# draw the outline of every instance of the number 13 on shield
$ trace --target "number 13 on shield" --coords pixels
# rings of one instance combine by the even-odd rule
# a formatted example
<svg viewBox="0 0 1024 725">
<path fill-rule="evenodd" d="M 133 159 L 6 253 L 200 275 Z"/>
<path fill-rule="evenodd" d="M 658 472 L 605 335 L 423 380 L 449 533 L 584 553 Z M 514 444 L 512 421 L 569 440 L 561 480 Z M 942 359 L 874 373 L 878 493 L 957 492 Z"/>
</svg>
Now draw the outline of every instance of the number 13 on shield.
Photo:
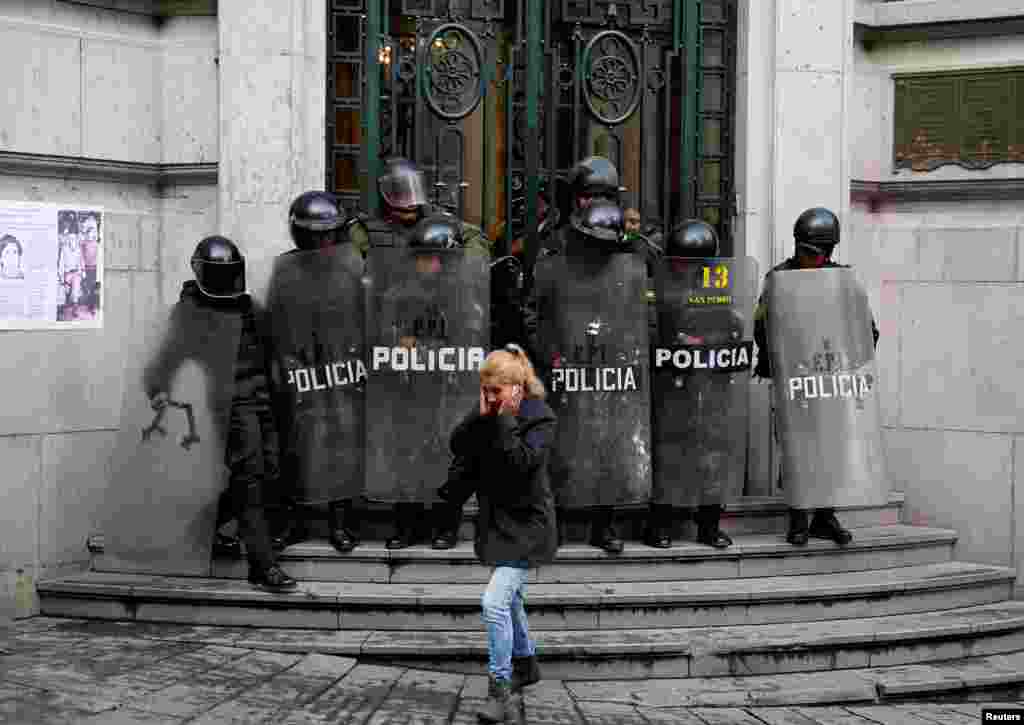
<svg viewBox="0 0 1024 725">
<path fill-rule="evenodd" d="M 713 267 L 705 266 L 702 267 L 702 288 L 707 289 L 711 288 L 724 289 L 729 287 L 729 270 L 728 266 L 720 264 Z"/>
</svg>

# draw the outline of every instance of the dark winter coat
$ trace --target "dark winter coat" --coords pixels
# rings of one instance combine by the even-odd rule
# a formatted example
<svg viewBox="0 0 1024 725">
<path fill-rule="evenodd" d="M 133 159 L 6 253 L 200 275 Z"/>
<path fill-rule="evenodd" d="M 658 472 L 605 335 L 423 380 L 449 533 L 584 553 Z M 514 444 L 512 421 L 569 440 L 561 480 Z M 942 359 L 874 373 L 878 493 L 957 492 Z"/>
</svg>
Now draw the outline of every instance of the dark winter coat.
<svg viewBox="0 0 1024 725">
<path fill-rule="evenodd" d="M 471 412 L 455 429 L 451 437 L 451 448 L 454 455 L 447 481 L 439 493 L 448 501 L 461 501 L 476 493 L 480 509 L 478 517 L 475 550 L 481 562 L 489 566 L 525 564 L 532 567 L 552 561 L 557 548 L 557 533 L 553 499 L 548 479 L 547 466 L 556 426 L 556 416 L 544 401 L 527 399 L 522 402 L 518 415 L 480 416 L 478 411 Z"/>
</svg>

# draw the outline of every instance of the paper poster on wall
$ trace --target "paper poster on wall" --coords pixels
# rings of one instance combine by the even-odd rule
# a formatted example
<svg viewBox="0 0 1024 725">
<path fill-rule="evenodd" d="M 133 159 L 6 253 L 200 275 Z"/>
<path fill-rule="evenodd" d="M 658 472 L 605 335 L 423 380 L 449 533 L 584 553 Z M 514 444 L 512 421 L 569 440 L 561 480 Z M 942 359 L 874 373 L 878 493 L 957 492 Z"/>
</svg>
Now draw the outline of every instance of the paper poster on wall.
<svg viewBox="0 0 1024 725">
<path fill-rule="evenodd" d="M 101 328 L 103 318 L 103 247 L 104 213 L 100 208 L 70 204 L 55 205 L 0 201 L 0 329 L 38 329 Z"/>
</svg>

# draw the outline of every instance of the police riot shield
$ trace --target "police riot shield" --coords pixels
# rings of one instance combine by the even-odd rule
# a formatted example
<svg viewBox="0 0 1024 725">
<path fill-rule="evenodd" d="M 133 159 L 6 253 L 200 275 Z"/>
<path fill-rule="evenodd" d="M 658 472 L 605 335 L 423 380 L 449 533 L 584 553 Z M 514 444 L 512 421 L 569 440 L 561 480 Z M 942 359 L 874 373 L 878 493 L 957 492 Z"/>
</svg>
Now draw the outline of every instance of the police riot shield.
<svg viewBox="0 0 1024 725">
<path fill-rule="evenodd" d="M 768 308 L 767 332 L 772 364 L 778 437 L 782 450 L 783 488 L 791 506 L 802 509 L 885 504 L 889 493 L 881 436 L 876 363 L 872 335 L 872 317 L 866 293 L 848 267 L 810 270 L 774 271 L 766 280 L 765 297 Z"/>
<path fill-rule="evenodd" d="M 209 576 L 219 497 L 227 488 L 229 474 L 226 463 L 228 425 L 234 385 L 234 368 L 241 331 L 241 316 L 198 307 L 187 300 L 175 305 L 168 321 L 138 342 L 126 366 L 119 432 L 109 466 L 109 483 L 100 524 L 105 551 L 95 565 L 99 570 L 189 576 Z"/>
<path fill-rule="evenodd" d="M 652 422 L 654 443 L 653 502 L 679 507 L 724 504 L 743 494 L 748 444 L 749 374 L 752 358 L 752 319 L 758 280 L 756 261 L 751 258 L 672 258 L 660 260 L 655 276 L 658 331 L 653 351 L 652 394 Z"/>
<path fill-rule="evenodd" d="M 489 260 L 486 255 L 471 249 L 419 250 L 406 248 L 372 247 L 368 255 L 367 350 L 369 361 L 366 401 L 366 495 L 369 499 L 393 503 L 435 503 L 436 489 L 445 481 L 450 458 L 449 437 L 456 424 L 479 402 L 479 369 L 486 355 L 489 336 Z"/>
<path fill-rule="evenodd" d="M 490 341 L 492 349 L 499 349 L 510 343 L 525 345 L 525 330 L 523 322 L 522 294 L 524 275 L 521 263 L 515 256 L 504 256 L 490 264 L 490 322 L 491 334 Z"/>
<path fill-rule="evenodd" d="M 345 244 L 317 250 L 288 252 L 276 258 L 268 293 L 269 332 L 273 377 L 281 430 L 283 480 L 294 488 L 284 493 L 300 503 L 321 503 L 361 497 L 364 485 L 365 395 L 365 306 L 362 257 L 354 245 Z"/>
<path fill-rule="evenodd" d="M 621 253 L 606 255 L 555 255 L 541 260 L 536 270 L 538 359 L 549 393 L 548 400 L 559 419 L 549 467 L 553 492 L 560 507 L 573 509 L 649 501 L 651 480 L 650 382 L 646 263 L 641 255 Z"/>
</svg>

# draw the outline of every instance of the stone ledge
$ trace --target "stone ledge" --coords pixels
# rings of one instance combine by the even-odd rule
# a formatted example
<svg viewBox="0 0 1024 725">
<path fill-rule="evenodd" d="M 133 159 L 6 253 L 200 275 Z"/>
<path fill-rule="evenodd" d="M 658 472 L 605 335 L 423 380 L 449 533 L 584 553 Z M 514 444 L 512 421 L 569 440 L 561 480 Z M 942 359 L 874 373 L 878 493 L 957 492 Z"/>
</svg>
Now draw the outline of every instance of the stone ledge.
<svg viewBox="0 0 1024 725">
<path fill-rule="evenodd" d="M 1024 12 L 1017 0 L 987 0 L 983 3 L 954 0 L 905 0 L 901 2 L 889 2 L 859 8 L 854 22 L 856 31 L 864 44 L 869 46 L 877 41 L 895 41 L 902 42 L 970 37 L 987 37 L 1016 34 L 1024 27 Z"/>
<path fill-rule="evenodd" d="M 1014 179 L 986 179 L 963 180 L 875 181 L 851 180 L 850 185 L 851 202 L 873 205 L 883 204 L 889 202 L 941 202 L 1007 200 L 1024 200 L 1024 178 Z"/>
<path fill-rule="evenodd" d="M 155 164 L 41 154 L 31 154 L 0 150 L 0 174 L 65 179 L 153 185 L 159 187 L 191 185 L 216 185 L 218 181 L 218 163 L 186 164 Z"/>
</svg>

